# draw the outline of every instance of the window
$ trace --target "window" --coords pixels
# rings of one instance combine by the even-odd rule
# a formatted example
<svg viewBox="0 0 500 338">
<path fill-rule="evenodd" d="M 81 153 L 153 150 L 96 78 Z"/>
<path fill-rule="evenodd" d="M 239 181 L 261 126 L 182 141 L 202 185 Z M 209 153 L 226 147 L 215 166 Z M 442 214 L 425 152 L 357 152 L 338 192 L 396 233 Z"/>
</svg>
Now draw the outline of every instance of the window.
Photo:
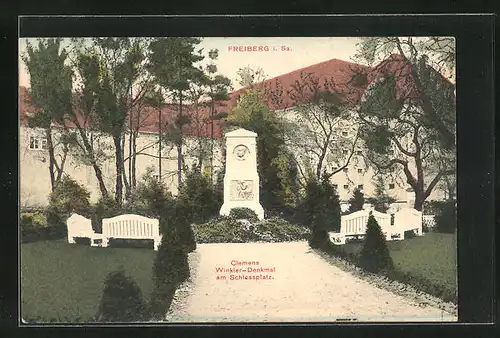
<svg viewBox="0 0 500 338">
<path fill-rule="evenodd" d="M 348 168 L 346 167 L 347 168 L 343 168 L 343 172 L 347 173 L 348 172 Z"/>
<path fill-rule="evenodd" d="M 343 131 L 342 133 L 342 137 L 343 135 L 344 137 L 348 135 L 347 131 Z"/>
<path fill-rule="evenodd" d="M 348 150 L 343 150 L 343 155 L 348 155 Z"/>
<path fill-rule="evenodd" d="M 359 150 L 357 151 L 356 152 L 357 155 L 362 155 L 362 151 Z"/>
<path fill-rule="evenodd" d="M 47 139 L 42 137 L 40 137 L 30 136 L 29 144 L 29 148 L 35 150 L 43 150 L 47 149 Z"/>
<path fill-rule="evenodd" d="M 395 184 L 394 183 L 390 183 L 392 184 L 389 184 L 389 189 L 394 189 L 395 188 Z"/>
<path fill-rule="evenodd" d="M 333 187 L 336 189 L 338 189 L 338 184 L 333 184 Z"/>
<path fill-rule="evenodd" d="M 152 178 L 157 181 L 159 181 L 159 175 L 157 174 L 152 174 Z"/>
<path fill-rule="evenodd" d="M 361 185 L 358 185 L 358 189 L 361 190 L 363 189 L 363 184 L 359 184 Z"/>
<path fill-rule="evenodd" d="M 358 174 L 359 173 L 362 173 L 364 171 L 361 169 L 357 169 Z"/>
<path fill-rule="evenodd" d="M 344 189 L 348 189 L 349 187 L 347 184 L 343 186 Z"/>
</svg>

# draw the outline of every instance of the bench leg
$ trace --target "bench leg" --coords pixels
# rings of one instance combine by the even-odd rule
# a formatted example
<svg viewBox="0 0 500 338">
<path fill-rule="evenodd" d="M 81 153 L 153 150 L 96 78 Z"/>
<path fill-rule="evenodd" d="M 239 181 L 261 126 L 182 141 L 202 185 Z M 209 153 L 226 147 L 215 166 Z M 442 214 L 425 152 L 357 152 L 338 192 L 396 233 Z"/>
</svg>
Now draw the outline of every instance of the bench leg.
<svg viewBox="0 0 500 338">
<path fill-rule="evenodd" d="M 154 242 L 154 251 L 158 251 L 159 249 L 160 243 L 161 245 L 161 240 L 155 239 Z"/>
</svg>

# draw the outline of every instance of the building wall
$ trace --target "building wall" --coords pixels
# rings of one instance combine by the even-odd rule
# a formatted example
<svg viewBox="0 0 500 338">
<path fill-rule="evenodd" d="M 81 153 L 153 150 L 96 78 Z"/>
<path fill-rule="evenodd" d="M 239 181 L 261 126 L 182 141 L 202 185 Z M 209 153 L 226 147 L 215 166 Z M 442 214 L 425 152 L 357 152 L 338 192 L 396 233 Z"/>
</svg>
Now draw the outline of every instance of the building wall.
<svg viewBox="0 0 500 338">
<path fill-rule="evenodd" d="M 20 132 L 20 154 L 20 200 L 21 206 L 47 206 L 51 187 L 49 169 L 49 155 L 47 149 L 30 149 L 30 136 L 36 137 L 40 140 L 44 138 L 44 130 L 29 128 L 21 125 Z M 158 142 L 158 136 L 154 133 L 140 133 L 136 141 L 136 150 L 141 152 L 136 161 L 136 175 L 138 183 L 149 168 L 153 169 L 152 175 L 159 175 Z M 65 163 L 64 172 L 88 189 L 91 195 L 91 201 L 96 202 L 101 195 L 95 172 L 92 166 L 85 164 L 71 151 Z M 111 137 L 93 134 L 92 139 L 110 155 L 100 166 L 105 185 L 110 195 L 115 193 L 115 179 L 116 175 L 114 149 Z M 162 145 L 162 180 L 173 194 L 177 194 L 177 149 L 174 147 Z M 221 167 L 221 157 L 220 142 L 216 141 L 214 163 L 215 171 Z M 187 138 L 185 142 L 184 149 L 188 151 L 196 147 L 195 140 Z M 128 136 L 125 143 L 124 158 L 128 158 L 129 154 Z M 195 159 L 186 155 L 185 161 L 186 165 L 191 166 Z M 54 139 L 57 143 L 59 132 L 54 128 Z M 128 161 L 125 161 L 125 171 L 128 179 Z M 56 152 L 57 159 L 62 153 L 58 146 Z"/>
<path fill-rule="evenodd" d="M 21 206 L 43 206 L 48 204 L 48 197 L 51 191 L 48 157 L 48 151 L 41 149 L 35 150 L 30 148 L 30 136 L 43 138 L 43 131 L 22 126 L 20 130 L 20 198 Z M 358 185 L 363 185 L 363 191 L 366 197 L 373 196 L 375 188 L 373 169 L 365 167 L 361 155 L 359 160 L 354 160 L 350 162 L 347 173 L 340 172 L 331 177 L 332 183 L 337 185 L 337 189 L 341 201 L 346 201 L 351 197 L 354 190 Z M 136 169 L 136 177 L 139 182 L 149 167 L 154 169 L 153 174 L 158 175 L 158 158 L 154 157 L 158 155 L 158 136 L 154 133 L 140 133 L 137 139 L 137 151 L 144 153 L 137 156 Z M 96 177 L 92 166 L 83 164 L 76 156 L 70 155 L 66 161 L 64 172 L 83 185 L 91 192 L 91 201 L 96 202 L 101 195 Z M 177 194 L 177 148 L 169 146 L 162 146 L 162 180 L 173 194 Z M 398 178 L 385 177 L 386 192 L 397 200 L 403 202 L 407 201 L 412 195 L 407 192 L 408 186 L 402 171 Z M 115 164 L 114 155 L 111 155 L 101 166 L 104 182 L 110 194 L 114 194 L 115 188 Z M 221 169 L 223 140 L 215 140 L 214 172 Z M 109 154 L 115 154 L 111 137 L 104 136 L 94 136 L 102 146 L 106 148 Z M 188 153 L 197 146 L 196 140 L 187 138 L 184 150 Z M 436 187 L 428 200 L 444 198 L 444 192 Z M 184 159 L 189 167 L 194 159 L 188 156 Z M 129 154 L 128 142 L 126 142 L 124 151 L 126 159 Z M 128 178 L 128 162 L 125 162 L 125 169 Z M 394 184 L 393 188 L 389 188 L 389 184 Z M 58 152 L 55 156 L 59 156 L 62 152 Z M 58 135 L 57 129 L 53 135 Z M 357 173 L 360 168 L 362 173 Z"/>
</svg>

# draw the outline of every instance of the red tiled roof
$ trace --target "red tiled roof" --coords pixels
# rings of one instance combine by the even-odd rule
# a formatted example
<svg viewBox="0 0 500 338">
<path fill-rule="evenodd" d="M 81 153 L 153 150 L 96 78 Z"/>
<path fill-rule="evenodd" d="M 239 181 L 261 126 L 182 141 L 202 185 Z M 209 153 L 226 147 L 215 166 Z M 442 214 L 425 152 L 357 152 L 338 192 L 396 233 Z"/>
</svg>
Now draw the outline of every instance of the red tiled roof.
<svg viewBox="0 0 500 338">
<path fill-rule="evenodd" d="M 255 86 L 265 90 L 269 107 L 274 110 L 281 110 L 290 108 L 301 102 L 299 102 L 290 95 L 296 85 L 302 82 L 302 76 L 306 76 L 310 73 L 318 82 L 318 90 L 325 90 L 327 85 L 338 93 L 342 93 L 346 95 L 353 101 L 358 101 L 366 88 L 366 85 L 356 86 L 352 83 L 353 75 L 361 72 L 368 73 L 371 68 L 357 64 L 337 59 L 332 59 L 306 67 L 266 80 L 262 83 Z M 239 96 L 245 92 L 248 88 L 243 88 L 232 93 L 231 106 L 235 104 Z M 278 89 L 281 89 L 283 94 L 278 100 L 272 97 L 272 93 Z"/>
<path fill-rule="evenodd" d="M 388 72 L 398 75 L 405 75 L 409 73 L 410 69 L 408 65 L 404 66 L 404 56 L 394 54 L 373 68 L 336 59 L 332 59 L 287 73 L 264 81 L 254 87 L 265 89 L 267 105 L 273 110 L 280 110 L 290 108 L 299 103 L 289 94 L 301 80 L 303 75 L 312 74 L 318 81 L 319 89 L 323 90 L 327 86 L 355 104 L 359 101 L 368 85 Z M 197 108 L 193 105 L 184 105 L 183 112 L 185 116 L 192 116 L 192 122 L 183 128 L 185 136 L 198 136 L 211 137 L 209 108 L 205 106 Z M 145 107 L 140 110 L 139 120 L 139 130 L 147 132 L 158 132 L 159 128 L 158 120 L 158 110 L 151 107 Z M 228 101 L 219 103 L 215 108 L 216 112 L 230 112 L 231 108 L 235 107 L 239 96 L 246 92 L 247 88 L 243 88 L 231 93 Z M 27 124 L 26 112 L 36 110 L 27 102 L 27 89 L 20 86 L 20 117 L 21 123 Z M 408 81 L 409 76 L 398 76 L 398 87 L 401 95 L 410 93 L 415 90 L 414 84 Z M 177 115 L 177 107 L 171 105 L 162 109 L 162 123 L 173 123 Z M 214 120 L 214 138 L 219 138 L 223 136 L 223 120 Z M 366 74 L 366 82 L 353 84 L 353 76 L 360 73 Z M 279 100 L 273 99 L 272 94 L 279 86 L 282 90 Z M 137 111 L 132 112 L 133 127 L 137 126 Z M 81 124 L 83 119 L 79 118 Z"/>
</svg>

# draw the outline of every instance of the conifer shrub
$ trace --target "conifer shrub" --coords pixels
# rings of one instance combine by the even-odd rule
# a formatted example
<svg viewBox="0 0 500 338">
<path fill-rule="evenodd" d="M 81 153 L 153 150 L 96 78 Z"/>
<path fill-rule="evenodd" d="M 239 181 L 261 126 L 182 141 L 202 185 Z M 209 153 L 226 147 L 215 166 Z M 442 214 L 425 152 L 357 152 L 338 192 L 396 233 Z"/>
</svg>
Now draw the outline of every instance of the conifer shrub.
<svg viewBox="0 0 500 338">
<path fill-rule="evenodd" d="M 179 243 L 180 240 L 179 235 L 175 230 L 171 230 L 168 235 L 162 238 L 162 242 L 157 253 L 153 267 L 153 274 L 154 286 L 151 297 L 150 311 L 153 319 L 162 319 L 169 308 L 173 299 L 176 290 L 179 285 L 189 277 L 189 272 L 188 254 L 184 248 Z"/>
<path fill-rule="evenodd" d="M 124 270 L 118 270 L 108 274 L 104 283 L 104 288 L 100 304 L 97 313 L 97 321 L 102 322 L 133 322 L 142 321 L 148 318 L 147 310 L 147 306 L 143 298 L 141 290 L 134 280 L 124 274 Z"/>
<path fill-rule="evenodd" d="M 122 210 L 119 205 L 115 200 L 115 199 L 111 197 L 105 198 L 100 198 L 98 202 L 94 205 L 91 208 L 90 216 L 92 224 L 93 229 L 95 232 L 102 233 L 102 220 L 105 218 L 109 218 L 114 217 L 120 215 Z"/>
<path fill-rule="evenodd" d="M 364 195 L 362 191 L 358 188 L 354 188 L 356 189 L 353 192 L 353 196 L 349 199 L 348 204 L 349 202 L 349 208 L 348 212 L 349 214 L 358 211 L 362 210 L 365 202 Z"/>
<path fill-rule="evenodd" d="M 163 182 L 158 182 L 151 174 L 152 169 L 148 169 L 142 178 L 142 179 L 132 193 L 130 197 L 123 206 L 123 212 L 133 213 L 152 218 L 159 218 L 165 210 L 169 208 L 174 201 L 173 197 Z"/>
<path fill-rule="evenodd" d="M 307 182 L 304 196 L 300 202 L 297 208 L 298 223 L 305 225 L 312 229 L 324 229 L 328 231 L 336 231 L 340 230 L 340 220 L 341 216 L 339 199 L 335 188 L 328 179 L 317 180 L 316 178 L 310 178 Z"/>
<path fill-rule="evenodd" d="M 454 200 L 449 200 L 443 202 L 438 206 L 437 211 L 435 218 L 436 225 L 435 226 L 437 231 L 443 233 L 455 233 L 457 228 L 457 224 L 456 205 Z"/>
<path fill-rule="evenodd" d="M 376 273 L 389 271 L 393 268 L 393 264 L 385 238 L 379 225 L 373 215 L 370 215 L 368 219 L 367 227 L 362 249 L 361 250 L 359 256 L 359 266 L 369 272 Z"/>
<path fill-rule="evenodd" d="M 222 197 L 217 185 L 212 185 L 208 176 L 203 174 L 198 168 L 192 168 L 186 175 L 179 189 L 179 193 L 177 197 L 177 202 L 190 211 L 185 215 L 189 217 L 189 223 L 203 223 L 218 215 L 222 202 Z"/>
</svg>

